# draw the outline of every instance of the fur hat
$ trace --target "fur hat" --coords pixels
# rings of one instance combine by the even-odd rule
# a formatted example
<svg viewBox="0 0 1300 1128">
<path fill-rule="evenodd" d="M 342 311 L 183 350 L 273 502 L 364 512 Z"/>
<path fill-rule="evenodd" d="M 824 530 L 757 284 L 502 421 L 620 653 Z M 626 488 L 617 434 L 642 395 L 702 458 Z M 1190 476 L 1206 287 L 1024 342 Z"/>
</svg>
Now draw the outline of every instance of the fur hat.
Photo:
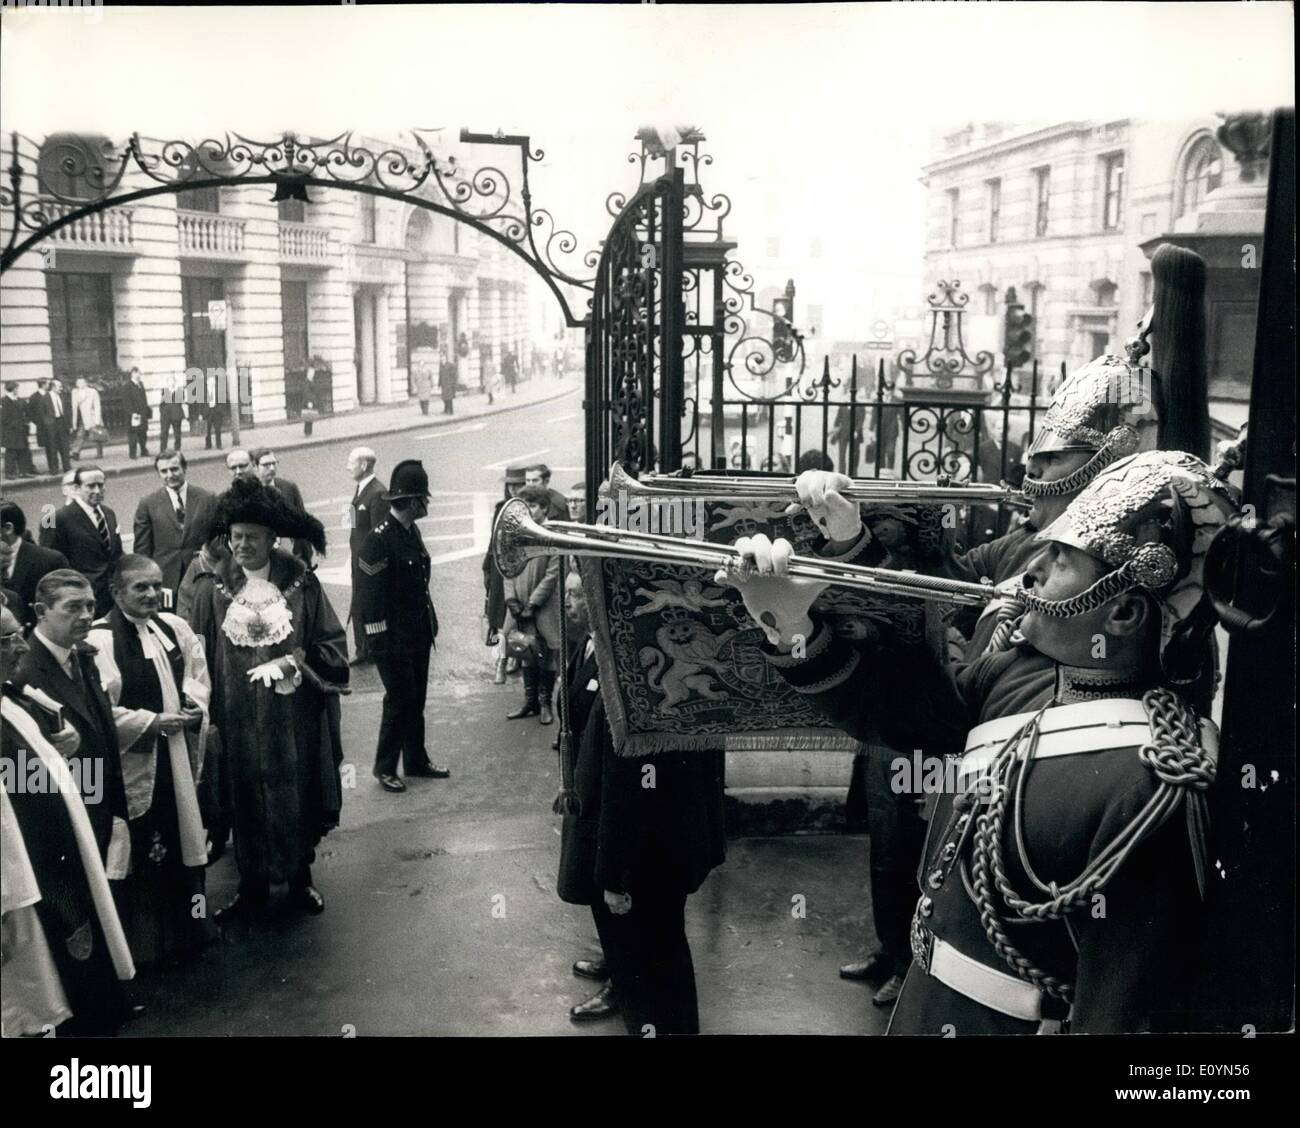
<svg viewBox="0 0 1300 1128">
<path fill-rule="evenodd" d="M 235 480 L 227 491 L 219 497 L 212 527 L 213 534 L 228 534 L 232 525 L 239 523 L 256 524 L 266 527 L 278 536 L 304 540 L 323 555 L 326 549 L 326 536 L 323 524 L 314 517 L 287 504 L 280 493 L 273 488 L 269 489 L 253 478 L 242 477 Z"/>
</svg>

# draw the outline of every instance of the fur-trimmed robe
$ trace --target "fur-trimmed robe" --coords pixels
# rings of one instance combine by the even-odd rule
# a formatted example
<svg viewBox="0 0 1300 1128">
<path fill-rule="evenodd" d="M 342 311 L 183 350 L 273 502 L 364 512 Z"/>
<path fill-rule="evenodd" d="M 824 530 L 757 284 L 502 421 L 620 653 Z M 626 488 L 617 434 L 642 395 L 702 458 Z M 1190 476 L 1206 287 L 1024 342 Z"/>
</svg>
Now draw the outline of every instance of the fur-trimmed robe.
<svg viewBox="0 0 1300 1128">
<path fill-rule="evenodd" d="M 236 856 L 241 877 L 280 883 L 289 880 L 312 860 L 314 848 L 322 836 L 338 824 L 341 800 L 339 769 L 342 761 L 339 698 L 324 687 L 347 685 L 349 673 L 346 635 L 318 580 L 298 558 L 272 548 L 270 580 L 285 596 L 292 619 L 292 635 L 276 645 L 251 647 L 234 645 L 221 630 L 228 610 L 246 581 L 242 569 L 231 560 L 223 561 L 216 572 L 198 577 L 191 623 L 204 642 L 213 685 L 212 720 L 221 732 L 221 751 L 209 766 L 216 805 L 234 828 Z M 300 686 L 289 695 L 248 680 L 248 671 L 268 661 L 291 653 L 296 656 L 304 677 Z"/>
</svg>

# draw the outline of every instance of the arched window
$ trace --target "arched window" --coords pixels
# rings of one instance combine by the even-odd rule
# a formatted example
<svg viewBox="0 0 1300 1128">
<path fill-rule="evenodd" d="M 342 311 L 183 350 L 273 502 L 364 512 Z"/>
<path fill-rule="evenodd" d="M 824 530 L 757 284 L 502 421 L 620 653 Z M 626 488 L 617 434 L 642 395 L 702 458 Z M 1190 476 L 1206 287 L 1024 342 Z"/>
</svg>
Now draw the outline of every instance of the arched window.
<svg viewBox="0 0 1300 1128">
<path fill-rule="evenodd" d="M 1202 135 L 1190 148 L 1184 161 L 1180 187 L 1180 201 L 1179 216 L 1198 209 L 1207 194 L 1221 185 L 1223 168 L 1221 151 L 1216 141 L 1208 135 Z"/>
</svg>

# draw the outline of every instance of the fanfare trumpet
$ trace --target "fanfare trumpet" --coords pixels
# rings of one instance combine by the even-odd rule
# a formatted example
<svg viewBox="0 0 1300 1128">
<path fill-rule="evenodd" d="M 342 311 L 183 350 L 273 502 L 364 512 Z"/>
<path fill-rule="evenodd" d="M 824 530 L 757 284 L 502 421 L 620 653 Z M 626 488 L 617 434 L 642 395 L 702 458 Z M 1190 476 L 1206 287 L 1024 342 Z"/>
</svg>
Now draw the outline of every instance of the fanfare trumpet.
<svg viewBox="0 0 1300 1128">
<path fill-rule="evenodd" d="M 734 477 L 705 475 L 691 476 L 647 474 L 636 480 L 615 461 L 610 470 L 608 491 L 611 496 L 622 494 L 629 498 L 686 498 L 703 500 L 796 501 L 798 497 L 793 478 Z M 840 491 L 844 497 L 864 503 L 1003 504 L 1026 508 L 1032 504 L 1023 493 L 1008 486 L 985 483 L 952 484 L 906 480 L 854 479 L 852 486 Z"/>
<path fill-rule="evenodd" d="M 741 554 L 734 546 L 635 532 L 604 526 L 557 521 L 542 525 L 532 520 L 527 503 L 516 498 L 503 505 L 493 530 L 493 555 L 498 570 L 508 579 L 520 574 L 531 558 L 564 554 L 666 562 L 713 572 L 739 559 Z M 992 585 L 970 583 L 897 570 L 844 564 L 795 554 L 789 561 L 788 574 L 848 588 L 966 606 L 983 606 L 995 595 Z"/>
</svg>

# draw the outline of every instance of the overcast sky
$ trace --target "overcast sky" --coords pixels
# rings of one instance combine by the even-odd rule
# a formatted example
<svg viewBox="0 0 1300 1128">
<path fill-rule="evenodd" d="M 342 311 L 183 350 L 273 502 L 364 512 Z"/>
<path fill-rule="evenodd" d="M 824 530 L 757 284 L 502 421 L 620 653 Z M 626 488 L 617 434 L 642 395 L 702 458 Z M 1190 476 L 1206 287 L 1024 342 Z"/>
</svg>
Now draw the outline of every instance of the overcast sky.
<svg viewBox="0 0 1300 1128">
<path fill-rule="evenodd" d="M 590 246 L 608 227 L 604 196 L 629 185 L 631 136 L 643 122 L 694 124 L 704 128 L 714 160 L 705 187 L 731 195 L 739 258 L 760 267 L 767 233 L 798 241 L 821 237 L 832 260 L 860 262 L 866 287 L 919 272 L 923 194 L 918 179 L 935 128 L 971 121 L 1192 115 L 1292 103 L 1294 82 L 1292 6 L 1264 3 L 827 4 L 796 6 L 347 6 L 3 12 L 0 42 L 0 126 L 33 136 L 69 129 L 196 139 L 229 129 L 260 138 L 284 131 L 331 136 L 349 127 L 386 135 L 406 125 L 528 132 L 548 155 L 534 175 L 534 198 Z"/>
</svg>

